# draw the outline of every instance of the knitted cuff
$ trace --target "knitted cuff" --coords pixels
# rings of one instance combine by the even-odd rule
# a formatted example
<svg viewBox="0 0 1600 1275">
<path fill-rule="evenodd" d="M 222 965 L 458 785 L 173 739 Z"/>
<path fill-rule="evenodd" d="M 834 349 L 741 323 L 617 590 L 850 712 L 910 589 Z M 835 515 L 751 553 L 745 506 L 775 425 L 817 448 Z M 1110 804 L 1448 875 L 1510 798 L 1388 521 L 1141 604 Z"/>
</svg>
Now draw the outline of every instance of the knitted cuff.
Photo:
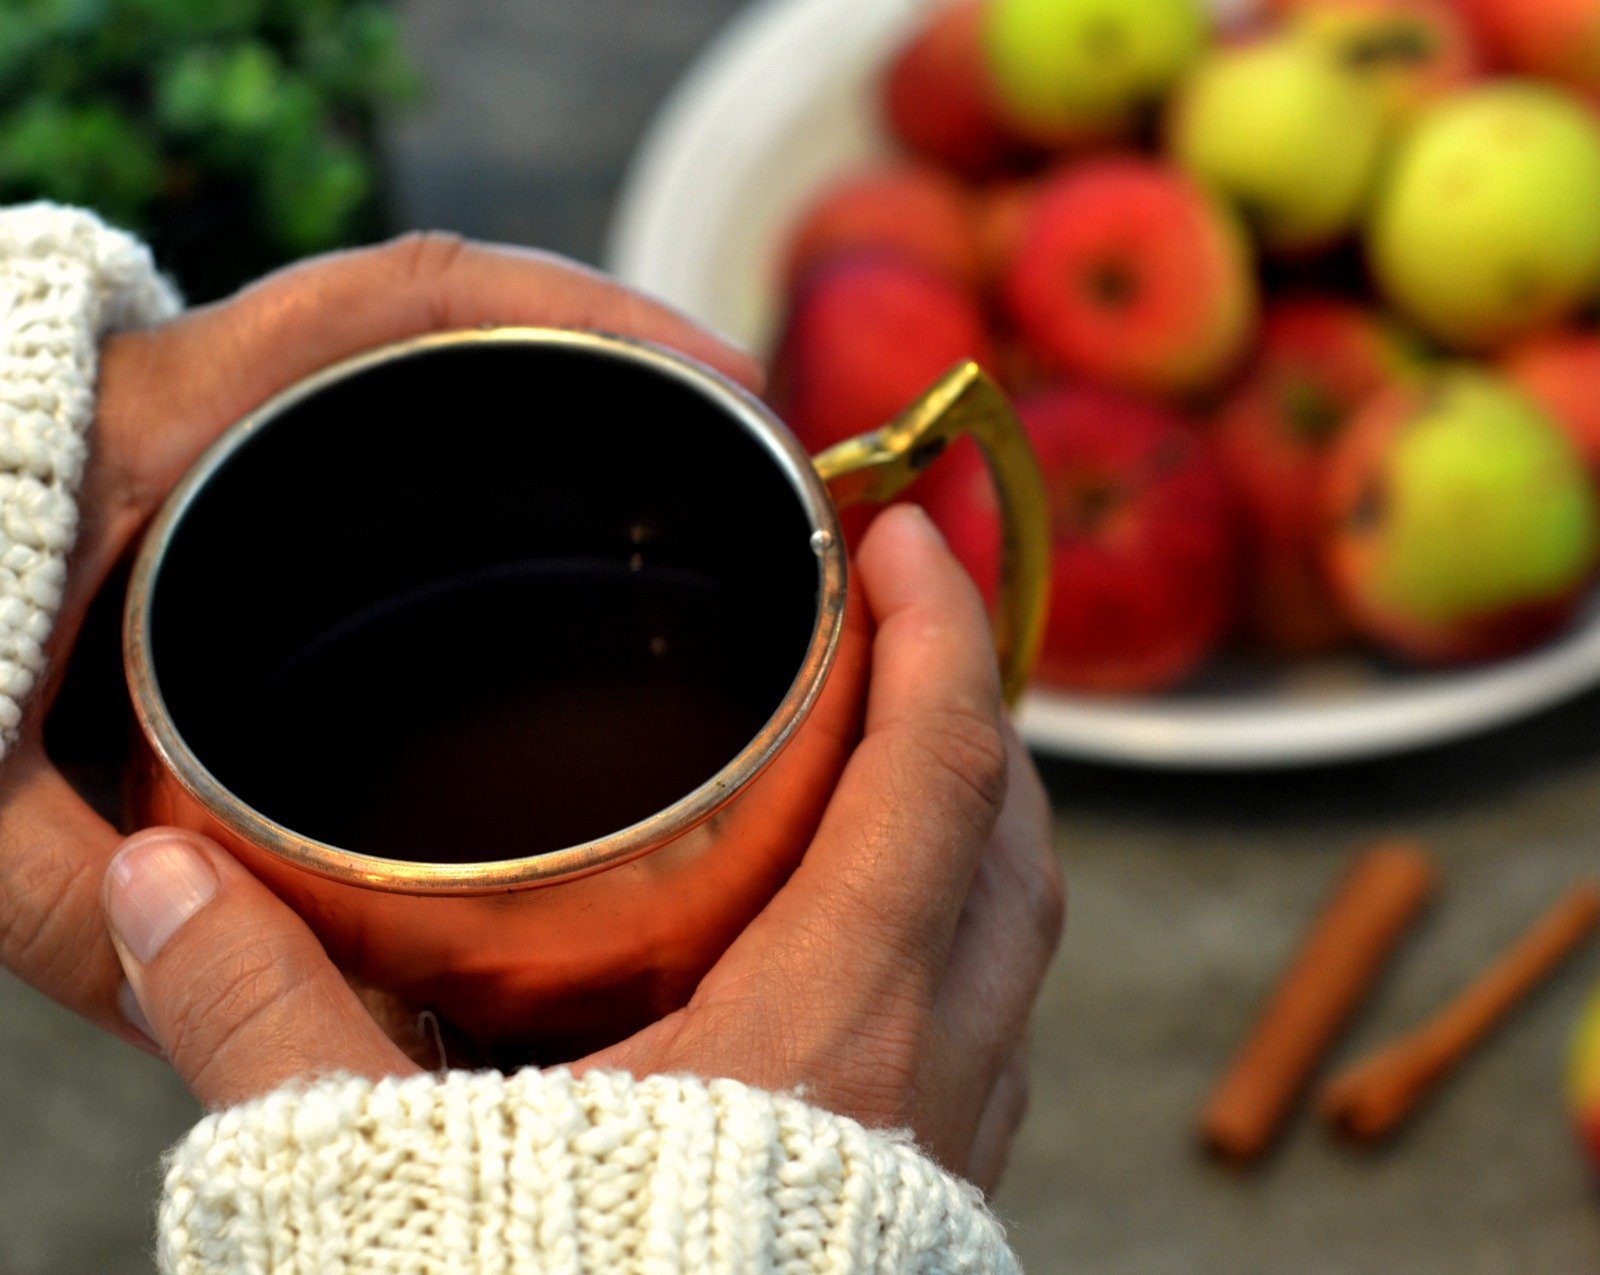
<svg viewBox="0 0 1600 1275">
<path fill-rule="evenodd" d="M 0 210 L 0 756 L 15 736 L 25 700 L 44 669 L 43 647 L 58 611 L 77 524 L 75 497 L 86 455 L 85 435 L 93 418 L 98 339 L 113 331 L 160 322 L 179 311 L 179 297 L 157 273 L 147 250 L 128 235 L 108 228 L 90 213 L 43 203 Z"/>
<path fill-rule="evenodd" d="M 766 1272 L 935 1274 L 1017 1272 L 1017 1262 L 975 1188 L 943 1172 L 900 1136 L 869 1131 L 853 1121 L 728 1080 L 529 1070 L 515 1074 L 454 1072 L 380 1081 L 338 1077 L 286 1089 L 204 1119 L 170 1155 L 159 1224 L 160 1268 L 171 1275 L 224 1271 L 395 1273 L 452 1271 L 726 1275 Z"/>
</svg>

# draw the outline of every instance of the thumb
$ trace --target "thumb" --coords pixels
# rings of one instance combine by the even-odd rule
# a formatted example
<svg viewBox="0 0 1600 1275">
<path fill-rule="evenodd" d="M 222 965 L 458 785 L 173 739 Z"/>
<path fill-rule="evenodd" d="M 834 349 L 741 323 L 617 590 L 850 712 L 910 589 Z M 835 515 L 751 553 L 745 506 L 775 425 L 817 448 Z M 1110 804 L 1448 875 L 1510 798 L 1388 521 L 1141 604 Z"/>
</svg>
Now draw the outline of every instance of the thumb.
<svg viewBox="0 0 1600 1275">
<path fill-rule="evenodd" d="M 346 1072 L 376 1078 L 418 1070 L 380 1031 L 302 920 L 215 843 L 192 832 L 157 828 L 130 837 L 109 864 L 104 877 L 103 902 L 108 926 L 129 985 L 121 998 L 127 1013 L 164 1051 L 196 1096 L 208 1107 L 227 1106 L 256 1097 L 306 1073 Z"/>
</svg>

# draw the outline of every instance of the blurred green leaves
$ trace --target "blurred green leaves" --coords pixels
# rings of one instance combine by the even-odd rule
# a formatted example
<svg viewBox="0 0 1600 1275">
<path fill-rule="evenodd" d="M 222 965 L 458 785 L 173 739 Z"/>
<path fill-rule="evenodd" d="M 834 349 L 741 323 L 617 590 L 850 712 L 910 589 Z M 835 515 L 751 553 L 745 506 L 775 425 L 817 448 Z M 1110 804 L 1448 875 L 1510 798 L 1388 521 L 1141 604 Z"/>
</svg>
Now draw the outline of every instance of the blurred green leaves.
<svg viewBox="0 0 1600 1275">
<path fill-rule="evenodd" d="M 378 233 L 375 128 L 380 116 L 417 100 L 420 82 L 403 47 L 395 14 L 385 0 L 0 0 L 0 203 L 41 197 L 88 206 L 149 236 L 193 296 L 214 295 L 281 261 Z"/>
<path fill-rule="evenodd" d="M 161 186 L 161 158 L 151 135 L 107 102 L 91 102 L 73 108 L 47 99 L 35 99 L 0 123 L 0 173 L 5 175 L 5 187 L 45 193 L 60 202 L 90 206 L 117 223 L 138 223 Z"/>
</svg>

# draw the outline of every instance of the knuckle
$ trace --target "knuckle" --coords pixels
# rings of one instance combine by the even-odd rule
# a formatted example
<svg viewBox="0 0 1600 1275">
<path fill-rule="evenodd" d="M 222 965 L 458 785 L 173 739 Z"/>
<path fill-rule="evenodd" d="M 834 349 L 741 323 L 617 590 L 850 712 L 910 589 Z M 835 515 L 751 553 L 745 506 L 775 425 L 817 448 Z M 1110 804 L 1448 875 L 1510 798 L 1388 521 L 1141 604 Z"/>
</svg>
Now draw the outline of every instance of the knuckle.
<svg viewBox="0 0 1600 1275">
<path fill-rule="evenodd" d="M 1022 1123 L 1032 1105 L 1033 1089 L 1032 1072 L 1024 1053 L 1012 1064 L 1003 1080 L 1007 1090 L 1006 1099 L 1009 1106 L 1011 1126 L 1013 1130 Z"/>
<path fill-rule="evenodd" d="M 1048 828 L 1052 821 L 1052 808 L 1049 794 L 1037 767 L 1009 721 L 1005 729 L 1010 748 L 1010 756 L 1017 790 L 1013 798 L 1021 818 L 1038 827 Z"/>
<path fill-rule="evenodd" d="M 1000 725 L 994 718 L 978 711 L 955 707 L 946 707 L 921 713 L 914 722 L 908 722 L 908 735 L 935 769 L 955 782 L 958 793 L 975 807 L 985 821 L 993 821 L 998 815 L 1006 795 L 1008 779 L 1008 751 Z"/>
<path fill-rule="evenodd" d="M 1059 946 L 1063 934 L 1067 910 L 1067 893 L 1063 871 L 1051 847 L 1046 843 L 1039 852 L 1029 857 L 1028 894 L 1034 926 L 1043 947 L 1052 955 Z"/>
<path fill-rule="evenodd" d="M 464 249 L 466 242 L 464 237 L 454 232 L 432 229 L 408 231 L 390 240 L 385 249 L 394 255 L 404 276 L 410 280 L 420 282 L 432 281 L 448 271 Z"/>
<path fill-rule="evenodd" d="M 51 854 L 35 856 L 23 855 L 19 871 L 6 877 L 5 888 L 6 906 L 0 910 L 0 963 L 36 986 L 53 986 L 64 976 L 63 963 L 76 964 L 83 952 L 82 936 L 70 922 L 81 913 L 73 904 L 74 897 L 91 890 L 86 880 L 93 866 L 90 862 Z"/>
<path fill-rule="evenodd" d="M 1052 954 L 1059 945 L 1067 914 L 1067 891 L 1063 869 L 1054 848 L 1049 800 L 1034 765 L 1019 745 L 1013 754 L 1014 782 L 1000 830 L 1000 862 L 1013 881 L 1010 887 L 1020 896 L 1040 948 Z"/>
<path fill-rule="evenodd" d="M 250 926 L 232 932 L 227 949 L 204 964 L 186 968 L 176 1020 L 167 1025 L 168 1053 L 197 1074 L 226 1052 L 233 1042 L 258 1036 L 270 1038 L 284 1028 L 277 1018 L 288 1016 L 294 1002 L 311 979 L 308 964 L 298 953 L 284 951 Z"/>
<path fill-rule="evenodd" d="M 402 281 L 419 295 L 424 305 L 428 325 L 435 330 L 453 327 L 449 290 L 444 286 L 444 281 L 465 252 L 468 242 L 463 236 L 450 231 L 432 230 L 417 230 L 407 232 L 390 241 L 383 250 L 392 254 L 397 262 L 396 269 Z"/>
</svg>

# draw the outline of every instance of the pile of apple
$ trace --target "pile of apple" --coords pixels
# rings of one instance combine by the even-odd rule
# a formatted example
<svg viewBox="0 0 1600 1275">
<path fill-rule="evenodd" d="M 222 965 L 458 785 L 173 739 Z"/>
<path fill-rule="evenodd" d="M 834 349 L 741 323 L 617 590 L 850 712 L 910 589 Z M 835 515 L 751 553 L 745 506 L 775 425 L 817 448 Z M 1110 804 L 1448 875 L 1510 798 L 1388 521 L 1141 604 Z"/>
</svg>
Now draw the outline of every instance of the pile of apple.
<svg viewBox="0 0 1600 1275">
<path fill-rule="evenodd" d="M 1356 643 L 1424 664 L 1492 658 L 1547 638 L 1569 619 L 1600 559 L 1600 331 L 1592 325 L 1600 285 L 1600 0 L 1279 0 L 1250 29 L 1213 31 L 1204 0 L 972 0 L 934 9 L 881 76 L 882 111 L 902 156 L 821 192 L 796 225 L 783 263 L 789 308 L 775 365 L 774 401 L 813 450 L 882 424 L 959 357 L 977 358 L 1012 391 L 1047 474 L 1055 543 L 1051 618 L 1039 680 L 1061 688 L 1124 692 L 1172 686 L 1228 641 L 1294 657 Z M 997 506 L 977 456 L 958 452 L 934 466 L 917 490 L 981 585 L 993 593 Z"/>
</svg>

